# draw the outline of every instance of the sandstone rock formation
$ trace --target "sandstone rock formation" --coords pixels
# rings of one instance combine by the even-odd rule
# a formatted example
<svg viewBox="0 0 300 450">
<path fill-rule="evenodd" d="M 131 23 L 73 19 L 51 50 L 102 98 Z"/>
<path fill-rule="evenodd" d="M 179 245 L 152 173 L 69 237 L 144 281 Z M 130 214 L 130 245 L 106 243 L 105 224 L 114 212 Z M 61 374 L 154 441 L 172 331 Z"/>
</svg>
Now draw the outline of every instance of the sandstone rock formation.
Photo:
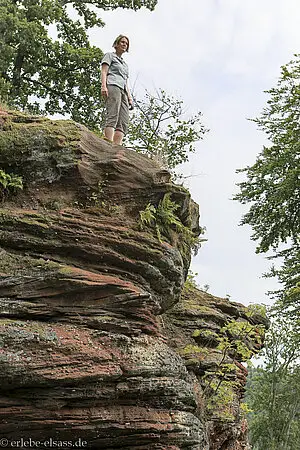
<svg viewBox="0 0 300 450">
<path fill-rule="evenodd" d="M 22 439 L 85 442 L 82 448 L 103 449 L 158 449 L 223 450 L 247 448 L 246 424 L 240 406 L 246 374 L 237 342 L 254 352 L 261 347 L 263 316 L 250 313 L 244 306 L 211 296 L 190 285 L 182 291 L 190 262 L 191 248 L 200 232 L 198 207 L 185 189 L 172 183 L 169 173 L 144 156 L 105 141 L 78 124 L 68 121 L 52 121 L 15 112 L 0 112 L 0 170 L 23 177 L 24 189 L 14 191 L 0 184 L 2 203 L 0 213 L 0 419 L 0 437 L 15 440 Z M 178 205 L 176 213 L 183 228 L 170 227 L 169 234 L 159 237 L 155 228 L 141 226 L 140 213 L 150 204 L 157 208 L 166 195 Z M 227 323 L 251 324 L 251 331 L 240 336 L 227 327 Z M 221 340 L 230 344 L 222 348 Z M 44 444 L 37 448 L 49 448 Z"/>
</svg>

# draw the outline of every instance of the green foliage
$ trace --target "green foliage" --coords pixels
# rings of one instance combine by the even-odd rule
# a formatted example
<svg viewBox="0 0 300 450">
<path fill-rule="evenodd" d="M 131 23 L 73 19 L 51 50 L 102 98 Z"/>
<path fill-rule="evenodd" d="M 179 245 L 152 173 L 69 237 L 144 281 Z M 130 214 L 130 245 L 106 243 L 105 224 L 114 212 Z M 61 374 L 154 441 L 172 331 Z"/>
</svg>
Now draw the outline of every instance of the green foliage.
<svg viewBox="0 0 300 450">
<path fill-rule="evenodd" d="M 212 414 L 216 414 L 220 420 L 233 420 L 232 408 L 236 389 L 238 387 L 237 382 L 231 380 L 232 378 L 237 379 L 237 368 L 236 361 L 248 361 L 257 351 L 253 343 L 261 343 L 262 336 L 264 333 L 264 327 L 251 324 L 245 321 L 238 321 L 232 320 L 220 329 L 222 335 L 217 338 L 219 342 L 217 348 L 221 353 L 221 357 L 216 369 L 213 371 L 207 371 L 204 378 L 205 386 L 204 393 L 208 403 L 207 404 L 208 411 Z M 198 337 L 202 335 L 202 330 L 196 330 L 193 337 Z"/>
<path fill-rule="evenodd" d="M 98 16 L 97 7 L 106 10 L 121 7 L 136 10 L 144 6 L 152 10 L 156 4 L 156 0 L 112 0 L 108 2 L 104 0 L 1 0 L 0 11 L 0 101 L 7 102 L 11 107 L 40 114 L 69 114 L 72 119 L 97 129 L 101 124 L 103 112 L 103 106 L 100 94 L 100 62 L 103 54 L 100 49 L 90 44 L 88 34 L 90 28 L 105 25 Z"/>
<path fill-rule="evenodd" d="M 269 147 L 263 148 L 254 165 L 240 170 L 246 174 L 247 180 L 239 184 L 240 191 L 235 198 L 244 204 L 250 204 L 249 210 L 242 219 L 242 224 L 249 224 L 254 232 L 252 238 L 258 242 L 257 252 L 274 252 L 269 258 L 276 260 L 278 268 L 273 267 L 267 276 L 276 276 L 281 284 L 281 289 L 272 293 L 276 301 L 273 311 L 274 323 L 267 334 L 266 347 L 264 353 L 264 366 L 252 370 L 247 396 L 247 402 L 253 411 L 249 414 L 251 443 L 254 450 L 274 449 L 297 450 L 300 446 L 300 423 L 299 419 L 300 401 L 299 335 L 300 325 L 299 307 L 300 303 L 300 143 L 299 137 L 300 127 L 300 54 L 281 69 L 281 74 L 276 87 L 267 91 L 269 99 L 260 117 L 253 121 L 266 133 L 271 143 Z"/>
<path fill-rule="evenodd" d="M 235 418 L 234 415 L 235 383 L 230 381 L 224 381 L 220 385 L 216 379 L 211 383 L 211 387 L 214 393 L 209 399 L 207 403 L 207 409 L 212 415 L 214 417 L 222 421 L 234 421 Z"/>
<path fill-rule="evenodd" d="M 281 267 L 272 269 L 268 276 L 276 276 L 283 288 L 273 293 L 278 301 L 278 307 L 292 317 L 299 317 L 300 294 L 299 292 L 300 280 L 300 142 L 299 138 L 300 130 L 300 55 L 295 55 L 295 59 L 291 61 L 281 69 L 281 74 L 276 87 L 267 91 L 269 98 L 267 104 L 259 118 L 253 120 L 260 129 L 267 133 L 272 145 L 263 148 L 254 165 L 238 170 L 246 174 L 247 180 L 239 184 L 240 191 L 234 198 L 242 203 L 250 205 L 249 211 L 244 215 L 241 223 L 250 225 L 254 232 L 251 238 L 258 242 L 257 252 L 264 252 L 273 251 L 272 259 L 277 258 Z"/>
<path fill-rule="evenodd" d="M 146 154 L 157 161 L 163 166 L 172 169 L 178 165 L 188 160 L 188 154 L 195 151 L 194 143 L 202 139 L 207 130 L 201 123 L 202 114 L 200 112 L 191 117 L 184 119 L 184 113 L 183 102 L 168 94 L 164 90 L 160 89 L 154 95 L 146 91 L 145 97 L 141 100 L 135 99 L 136 106 L 131 118 L 128 131 L 127 146 L 131 146 L 135 150 Z"/>
<path fill-rule="evenodd" d="M 250 409 L 248 404 L 245 402 L 241 402 L 240 407 L 241 410 L 244 416 L 246 416 L 254 410 L 252 410 Z"/>
<path fill-rule="evenodd" d="M 91 190 L 91 191 L 86 200 L 86 206 L 104 207 L 105 205 L 105 189 L 107 185 L 107 178 L 108 174 L 106 173 L 104 179 L 98 181 L 97 187 L 95 190 Z"/>
<path fill-rule="evenodd" d="M 169 239 L 172 239 L 171 233 L 171 229 L 174 228 L 179 231 L 184 227 L 177 216 L 176 216 L 175 212 L 180 206 L 171 200 L 171 194 L 167 193 L 159 203 L 157 207 L 149 203 L 143 211 L 140 211 L 140 224 L 143 229 L 145 225 L 154 228 L 157 234 L 157 238 L 161 241 L 163 235 Z"/>
<path fill-rule="evenodd" d="M 191 291 L 196 288 L 205 292 L 209 292 L 208 291 L 210 287 L 208 284 L 204 284 L 203 286 L 199 286 L 196 280 L 196 278 L 198 275 L 198 273 L 194 272 L 193 271 L 189 269 L 188 273 L 184 286 L 184 290 L 187 291 Z M 202 229 L 203 233 L 204 233 L 205 229 Z M 205 239 L 200 240 L 203 241 L 205 241 Z"/>
<path fill-rule="evenodd" d="M 180 206 L 171 200 L 171 194 L 167 193 L 159 203 L 156 209 L 155 214 L 155 222 L 157 234 L 158 238 L 161 239 L 161 235 L 163 235 L 172 240 L 171 230 L 174 229 L 179 233 L 183 233 L 186 227 L 185 227 L 177 216 L 176 213 Z"/>
<path fill-rule="evenodd" d="M 13 192 L 18 189 L 23 189 L 23 184 L 22 177 L 18 176 L 14 174 L 9 174 L 4 171 L 4 170 L 0 169 L 0 194 L 3 198 L 9 194 L 9 193 Z"/>
<path fill-rule="evenodd" d="M 104 125 L 104 104 L 100 94 L 100 87 L 102 50 L 92 45 L 89 40 L 89 29 L 105 25 L 99 16 L 99 10 L 112 10 L 119 7 L 137 10 L 143 7 L 153 10 L 158 0 L 87 0 L 2 0 L 0 7 L 0 102 L 7 103 L 9 107 L 28 111 L 35 114 L 61 114 L 86 125 L 99 133 Z M 144 99 L 136 100 L 136 106 L 130 123 L 127 144 L 132 145 L 134 149 L 157 159 L 170 169 L 188 160 L 188 153 L 195 151 L 194 143 L 202 138 L 207 131 L 201 123 L 201 113 L 185 119 L 183 103 L 160 89 L 155 96 L 147 92 Z"/>
<path fill-rule="evenodd" d="M 159 241 L 162 241 L 163 237 L 173 242 L 175 234 L 179 235 L 180 237 L 178 244 L 184 254 L 189 253 L 191 249 L 195 252 L 197 252 L 201 244 L 205 240 L 195 235 L 189 227 L 184 225 L 176 214 L 176 210 L 181 206 L 171 200 L 171 193 L 167 193 L 159 203 L 157 207 L 149 203 L 143 211 L 140 211 L 140 222 L 139 222 L 141 229 L 148 227 L 154 229 L 157 237 Z"/>
<path fill-rule="evenodd" d="M 219 339 L 218 349 L 222 351 L 223 353 L 221 365 L 228 355 L 241 361 L 249 361 L 256 351 L 251 342 L 255 342 L 261 345 L 265 330 L 264 325 L 252 325 L 248 322 L 244 321 L 238 321 L 232 320 L 225 325 L 221 330 L 222 335 Z"/>
<path fill-rule="evenodd" d="M 278 449 L 298 450 L 300 446 L 300 369 L 299 365 L 300 349 L 299 334 L 295 332 L 292 322 L 277 318 L 267 333 L 264 352 L 264 366 L 250 369 L 246 395 L 246 402 L 251 410 L 248 416 L 251 443 L 253 450 Z"/>
<path fill-rule="evenodd" d="M 270 147 L 264 148 L 253 166 L 238 170 L 238 172 L 245 172 L 247 176 L 247 181 L 240 183 L 240 193 L 235 197 L 244 204 L 251 203 L 250 211 L 244 216 L 242 223 L 251 225 L 254 230 L 253 239 L 259 241 L 258 251 L 265 252 L 271 248 L 276 249 L 280 243 L 285 242 L 289 239 L 299 240 L 300 218 L 300 187 L 299 180 L 300 172 L 299 159 L 300 143 L 299 139 L 300 125 L 300 55 L 295 55 L 297 59 L 282 67 L 281 77 L 278 82 L 277 87 L 267 91 L 269 95 L 268 105 L 263 111 L 262 115 L 253 121 L 265 132 L 272 143 Z"/>
<path fill-rule="evenodd" d="M 246 316 L 250 318 L 258 315 L 264 318 L 266 318 L 267 315 L 266 306 L 262 304 L 251 304 L 247 307 Z"/>
<path fill-rule="evenodd" d="M 194 272 L 193 271 L 189 269 L 188 273 L 184 286 L 184 290 L 188 291 L 192 291 L 194 289 L 199 287 L 197 283 L 196 278 L 198 275 L 198 273 Z"/>
<path fill-rule="evenodd" d="M 299 314 L 300 302 L 300 249 L 299 245 L 295 243 L 292 247 L 281 251 L 276 254 L 277 257 L 281 257 L 282 265 L 278 268 L 272 267 L 271 271 L 266 276 L 270 277 L 275 275 L 281 284 L 282 288 L 276 291 L 271 293 L 276 300 L 276 306 L 279 316 L 285 315 L 294 321 L 294 325 L 300 333 L 300 318 Z"/>
</svg>

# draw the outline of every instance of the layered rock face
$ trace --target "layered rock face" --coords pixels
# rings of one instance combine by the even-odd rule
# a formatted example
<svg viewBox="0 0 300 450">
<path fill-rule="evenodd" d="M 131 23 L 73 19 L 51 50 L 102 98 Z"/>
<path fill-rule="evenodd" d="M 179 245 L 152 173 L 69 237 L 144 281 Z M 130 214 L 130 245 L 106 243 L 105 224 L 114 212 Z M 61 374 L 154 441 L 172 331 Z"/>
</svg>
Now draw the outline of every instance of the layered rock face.
<svg viewBox="0 0 300 450">
<path fill-rule="evenodd" d="M 14 190 L 13 177 L 8 184 L 0 179 L 2 202 L 0 213 L 0 417 L 0 437 L 10 440 L 61 441 L 60 448 L 66 448 L 62 442 L 81 442 L 82 448 L 103 449 L 181 449 L 200 450 L 241 449 L 247 447 L 246 429 L 240 406 L 246 370 L 240 363 L 243 359 L 234 343 L 240 342 L 253 352 L 261 347 L 261 316 L 250 314 L 244 306 L 211 296 L 191 286 L 183 287 L 190 261 L 190 252 L 200 231 L 198 208 L 185 189 L 171 183 L 169 173 L 144 156 L 119 146 L 114 146 L 77 124 L 67 121 L 55 121 L 4 111 L 0 115 L 0 168 L 6 174 L 15 174 L 23 178 L 24 190 Z M 160 230 L 158 217 L 142 223 L 140 213 L 152 204 L 156 213 L 166 195 L 177 206 L 176 213 L 182 227 L 169 226 L 170 231 Z M 251 332 L 241 335 L 225 326 L 230 322 L 252 324 Z M 50 444 L 43 444 L 34 448 L 51 448 Z M 220 346 L 220 341 L 229 343 L 227 347 Z"/>
</svg>

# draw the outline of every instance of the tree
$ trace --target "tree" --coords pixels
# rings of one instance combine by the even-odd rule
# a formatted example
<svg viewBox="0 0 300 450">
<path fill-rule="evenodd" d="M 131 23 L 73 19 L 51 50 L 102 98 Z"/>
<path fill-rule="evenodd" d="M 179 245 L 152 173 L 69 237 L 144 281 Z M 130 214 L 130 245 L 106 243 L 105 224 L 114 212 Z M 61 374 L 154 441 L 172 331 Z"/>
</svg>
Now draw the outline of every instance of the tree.
<svg viewBox="0 0 300 450">
<path fill-rule="evenodd" d="M 100 62 L 103 54 L 100 49 L 90 44 L 87 32 L 90 28 L 104 25 L 94 8 L 104 9 L 129 8 L 136 10 L 144 6 L 152 11 L 158 0 L 16 0 L 1 0 L 0 11 L 0 100 L 14 107 L 36 113 L 49 114 L 68 114 L 73 119 L 94 128 L 98 127 L 101 120 L 103 107 L 100 96 Z M 73 12 L 70 16 L 70 7 Z"/>
<path fill-rule="evenodd" d="M 95 8 L 105 9 L 130 8 L 136 10 L 143 6 L 153 11 L 158 0 L 5 0 L 1 0 L 0 11 L 0 100 L 15 108 L 28 111 L 35 114 L 61 114 L 98 131 L 103 128 L 104 112 L 104 105 L 100 95 L 100 70 L 103 53 L 100 49 L 90 44 L 88 34 L 90 28 L 104 25 Z M 136 100 L 136 107 L 130 125 L 127 143 L 136 149 L 158 159 L 170 169 L 188 159 L 188 153 L 194 151 L 194 143 L 201 138 L 207 131 L 201 123 L 201 112 L 184 120 L 183 103 L 160 89 L 155 96 L 147 92 L 144 99 Z"/>
<path fill-rule="evenodd" d="M 147 154 L 169 169 L 173 169 L 179 164 L 188 161 L 188 153 L 195 151 L 194 143 L 199 140 L 203 139 L 204 134 L 208 131 L 201 122 L 202 115 L 199 111 L 196 115 L 184 119 L 184 115 L 183 101 L 178 99 L 159 88 L 155 95 L 146 91 L 144 98 L 140 100 L 135 98 L 135 108 L 130 121 L 128 133 L 127 144 L 137 151 Z"/>
<path fill-rule="evenodd" d="M 251 205 L 240 223 L 250 225 L 253 230 L 252 239 L 258 242 L 256 251 L 269 254 L 277 263 L 266 276 L 276 276 L 283 287 L 273 294 L 276 301 L 273 310 L 274 321 L 266 342 L 264 366 L 252 371 L 247 392 L 247 400 L 253 411 L 250 415 L 250 436 L 254 450 L 297 450 L 300 445 L 300 392 L 299 339 L 300 317 L 299 313 L 300 293 L 300 137 L 300 55 L 295 55 L 295 59 L 282 67 L 281 74 L 276 87 L 268 91 L 269 99 L 260 117 L 254 120 L 260 129 L 267 133 L 270 143 L 258 156 L 254 164 L 238 171 L 246 174 L 246 180 L 239 184 L 240 192 L 234 197 L 242 203 Z"/>
<path fill-rule="evenodd" d="M 254 120 L 258 127 L 267 133 L 270 141 L 270 146 L 264 148 L 253 165 L 237 171 L 246 173 L 247 180 L 239 184 L 240 191 L 234 198 L 244 204 L 250 204 L 249 210 L 244 216 L 241 223 L 250 225 L 254 231 L 252 238 L 258 242 L 257 252 L 264 252 L 273 251 L 271 258 L 277 258 L 281 267 L 272 269 L 270 275 L 276 275 L 282 284 L 282 289 L 276 293 L 278 301 L 277 305 L 289 314 L 294 315 L 299 307 L 300 299 L 300 154 L 300 55 L 295 55 L 295 59 L 282 67 L 281 76 L 276 87 L 268 91 L 269 99 L 260 117 Z"/>
<path fill-rule="evenodd" d="M 264 366 L 250 369 L 250 375 L 247 388 L 246 402 L 251 411 L 249 417 L 250 440 L 253 450 L 298 450 L 300 446 L 300 375 L 299 359 L 300 355 L 299 336 L 294 330 L 290 321 L 276 319 L 267 334 L 264 352 Z"/>
</svg>

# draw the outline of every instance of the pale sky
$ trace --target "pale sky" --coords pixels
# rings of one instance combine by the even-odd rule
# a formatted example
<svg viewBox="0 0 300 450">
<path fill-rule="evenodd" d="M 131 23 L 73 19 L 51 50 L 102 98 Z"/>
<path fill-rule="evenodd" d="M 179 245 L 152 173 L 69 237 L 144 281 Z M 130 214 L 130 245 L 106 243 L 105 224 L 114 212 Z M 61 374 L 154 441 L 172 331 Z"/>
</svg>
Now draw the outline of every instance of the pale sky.
<svg viewBox="0 0 300 450">
<path fill-rule="evenodd" d="M 234 173 L 236 169 L 253 164 L 263 145 L 267 143 L 264 134 L 256 129 L 256 125 L 246 119 L 258 116 L 266 104 L 268 97 L 263 91 L 274 87 L 280 74 L 280 66 L 289 62 L 300 49 L 300 0 L 159 0 L 154 13 L 144 9 L 137 12 L 119 9 L 111 12 L 99 12 L 107 26 L 91 32 L 91 42 L 105 52 L 112 51 L 111 45 L 117 35 L 124 34 L 130 38 L 130 53 L 124 55 L 130 67 L 130 84 L 138 95 L 145 87 L 150 91 L 160 87 L 183 100 L 189 114 L 202 111 L 204 124 L 211 130 L 202 141 L 196 144 L 197 151 L 181 170 L 187 175 L 194 175 L 185 182 L 195 201 L 200 205 L 201 217 L 200 224 L 208 229 L 205 236 L 208 240 L 193 259 L 191 269 L 198 273 L 197 281 L 200 286 L 208 284 L 210 293 L 246 304 L 253 303 L 271 303 L 265 292 L 276 288 L 276 281 L 260 277 L 271 265 L 264 255 L 255 255 L 255 243 L 250 240 L 251 228 L 237 226 L 246 208 L 230 199 L 237 190 L 235 183 L 242 181 L 242 175 Z"/>
</svg>

